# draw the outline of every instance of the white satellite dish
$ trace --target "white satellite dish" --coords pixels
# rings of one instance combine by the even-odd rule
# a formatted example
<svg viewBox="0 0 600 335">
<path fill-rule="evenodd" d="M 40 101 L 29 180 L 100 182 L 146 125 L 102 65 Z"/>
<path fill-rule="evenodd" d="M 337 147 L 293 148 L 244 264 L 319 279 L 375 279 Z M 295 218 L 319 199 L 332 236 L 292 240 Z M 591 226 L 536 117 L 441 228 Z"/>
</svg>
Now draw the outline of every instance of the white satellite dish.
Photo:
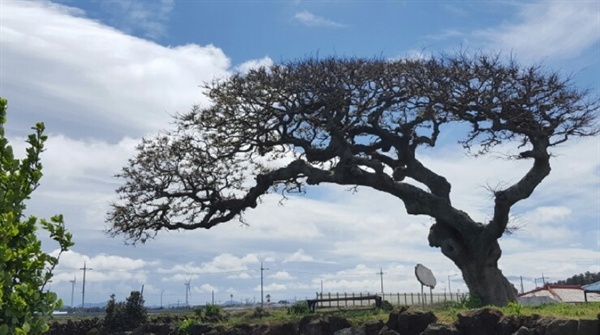
<svg viewBox="0 0 600 335">
<path fill-rule="evenodd" d="M 422 285 L 427 286 L 433 289 L 434 288 L 436 284 L 436 280 L 431 270 L 421 264 L 417 264 L 415 268 L 415 274 L 418 280 Z"/>
</svg>

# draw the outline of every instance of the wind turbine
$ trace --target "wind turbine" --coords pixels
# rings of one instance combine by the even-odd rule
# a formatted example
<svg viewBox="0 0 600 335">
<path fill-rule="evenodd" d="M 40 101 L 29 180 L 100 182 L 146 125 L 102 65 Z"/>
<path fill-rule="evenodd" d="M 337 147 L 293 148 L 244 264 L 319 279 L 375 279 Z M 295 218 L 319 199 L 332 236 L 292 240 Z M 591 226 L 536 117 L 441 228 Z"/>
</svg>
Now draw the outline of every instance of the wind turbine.
<svg viewBox="0 0 600 335">
<path fill-rule="evenodd" d="M 185 299 L 186 306 L 190 307 L 189 306 L 189 303 L 188 296 L 191 295 L 190 284 L 191 280 L 191 276 L 184 284 L 186 287 L 186 301 Z"/>
<path fill-rule="evenodd" d="M 71 301 L 71 308 L 74 308 L 73 304 L 74 290 L 76 282 L 76 276 L 74 276 L 73 280 L 68 281 L 72 284 Z"/>
</svg>

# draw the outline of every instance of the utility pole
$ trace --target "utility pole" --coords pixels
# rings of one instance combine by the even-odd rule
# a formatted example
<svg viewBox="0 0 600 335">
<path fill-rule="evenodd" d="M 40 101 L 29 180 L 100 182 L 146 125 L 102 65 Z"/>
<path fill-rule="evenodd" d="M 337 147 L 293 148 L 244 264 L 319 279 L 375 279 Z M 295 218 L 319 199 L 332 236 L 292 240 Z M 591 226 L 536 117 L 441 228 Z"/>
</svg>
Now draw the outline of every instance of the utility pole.
<svg viewBox="0 0 600 335">
<path fill-rule="evenodd" d="M 381 267 L 380 268 L 380 272 L 376 274 L 379 274 L 380 275 L 381 283 L 381 294 L 384 295 L 383 280 L 383 274 L 384 274 Z"/>
<path fill-rule="evenodd" d="M 82 270 L 83 270 L 83 278 L 82 301 L 82 309 L 86 308 L 85 307 L 84 303 L 85 301 L 85 288 L 86 276 L 86 272 L 90 270 L 94 270 L 91 268 L 87 268 L 86 263 L 84 260 L 84 267 L 79 269 Z"/>
<path fill-rule="evenodd" d="M 321 298 L 323 298 L 323 279 L 321 279 Z"/>
<path fill-rule="evenodd" d="M 537 288 L 537 280 L 540 279 L 542 280 L 542 286 L 545 286 L 546 284 L 544 275 L 542 272 L 542 277 L 540 278 L 534 278 L 534 280 L 536 288 Z"/>
<path fill-rule="evenodd" d="M 76 280 L 76 276 L 74 276 L 74 279 L 70 281 L 72 285 L 71 300 L 71 308 L 75 307 L 74 306 L 74 301 L 73 303 L 74 295 L 74 291 Z"/>
<path fill-rule="evenodd" d="M 450 294 L 451 297 L 452 295 L 451 286 L 451 282 L 450 277 L 456 276 L 458 274 L 451 274 L 453 275 L 448 275 L 448 290 Z"/>
<path fill-rule="evenodd" d="M 521 275 L 520 278 L 521 294 L 525 293 L 524 292 L 523 279 L 523 278 Z"/>
<path fill-rule="evenodd" d="M 261 263 L 261 268 L 260 266 L 261 276 L 261 308 L 264 308 L 263 291 L 263 272 L 264 270 L 268 270 L 268 268 L 264 268 L 263 265 L 262 261 Z"/>
</svg>

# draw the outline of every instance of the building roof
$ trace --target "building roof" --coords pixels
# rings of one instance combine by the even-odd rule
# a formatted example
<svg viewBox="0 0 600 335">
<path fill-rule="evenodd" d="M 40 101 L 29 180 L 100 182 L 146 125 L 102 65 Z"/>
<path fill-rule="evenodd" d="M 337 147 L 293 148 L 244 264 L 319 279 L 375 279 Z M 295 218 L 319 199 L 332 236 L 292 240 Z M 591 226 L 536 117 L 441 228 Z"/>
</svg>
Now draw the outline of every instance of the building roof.
<svg viewBox="0 0 600 335">
<path fill-rule="evenodd" d="M 587 302 L 600 301 L 600 293 L 595 293 L 595 291 L 586 290 L 587 293 L 584 292 L 584 288 L 578 285 L 551 285 L 549 284 L 544 286 L 519 295 L 519 302 L 532 301 L 533 304 L 540 303 L 556 302 L 573 303 L 585 302 L 587 294 Z M 534 300 L 537 303 L 533 303 Z"/>
<path fill-rule="evenodd" d="M 589 292 L 600 292 L 600 281 L 594 283 L 586 285 L 583 286 L 584 291 Z"/>
</svg>

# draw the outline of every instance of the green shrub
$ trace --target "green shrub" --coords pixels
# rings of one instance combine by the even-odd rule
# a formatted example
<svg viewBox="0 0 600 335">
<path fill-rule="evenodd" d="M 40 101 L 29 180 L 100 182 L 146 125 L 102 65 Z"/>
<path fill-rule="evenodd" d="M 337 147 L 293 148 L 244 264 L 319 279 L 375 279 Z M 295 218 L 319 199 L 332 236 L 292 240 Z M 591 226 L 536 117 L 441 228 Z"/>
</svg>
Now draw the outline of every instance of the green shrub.
<svg viewBox="0 0 600 335">
<path fill-rule="evenodd" d="M 112 332 L 119 331 L 133 330 L 146 322 L 147 318 L 147 309 L 143 306 L 144 302 L 140 292 L 136 291 L 132 291 L 126 301 L 127 302 L 116 302 L 114 293 L 111 295 L 111 299 L 107 302 L 105 319 L 104 320 L 104 326 L 107 330 Z"/>
<path fill-rule="evenodd" d="M 30 199 L 31 194 L 39 185 L 42 174 L 42 164 L 40 158 L 47 136 L 43 134 L 45 129 L 43 123 L 38 123 L 32 128 L 34 133 L 28 136 L 26 141 L 28 145 L 25 158 L 21 160 L 14 157 L 13 150 L 5 136 L 4 126 L 6 122 L 7 100 L 0 98 L 0 335 L 37 335 L 46 332 L 49 328 L 47 321 L 52 315 L 53 311 L 61 307 L 62 303 L 55 293 L 48 290 L 46 286 L 53 276 L 53 271 L 59 260 L 60 255 L 72 246 L 72 235 L 65 230 L 62 214 L 54 216 L 48 221 L 42 218 L 39 223 L 49 234 L 51 239 L 58 243 L 60 247 L 57 257 L 43 252 L 41 243 L 36 234 L 38 227 L 38 219 L 33 216 L 25 217 L 26 200 Z"/>
<path fill-rule="evenodd" d="M 223 312 L 224 312 L 221 306 L 214 304 L 206 304 L 205 309 L 205 316 L 208 318 L 214 318 L 221 319 L 223 316 Z"/>
<path fill-rule="evenodd" d="M 178 333 L 182 335 L 187 335 L 191 333 L 191 330 L 192 326 L 196 325 L 201 323 L 202 322 L 194 318 L 188 318 L 183 320 L 182 320 L 178 328 Z"/>
<path fill-rule="evenodd" d="M 466 298 L 462 297 L 460 303 L 460 304 L 463 308 L 472 309 L 483 307 L 483 303 L 479 297 L 477 295 L 469 294 Z"/>
<path fill-rule="evenodd" d="M 199 306 L 194 308 L 194 314 L 197 318 L 202 319 L 204 316 L 204 309 L 201 307 Z"/>
<path fill-rule="evenodd" d="M 524 306 L 523 305 L 518 303 L 518 302 L 511 301 L 510 303 L 509 301 L 507 308 L 510 314 L 517 315 L 522 315 L 524 310 Z"/>
<path fill-rule="evenodd" d="M 303 300 L 298 300 L 300 301 L 296 301 L 293 305 L 288 308 L 288 314 L 297 315 L 302 315 L 309 314 L 310 311 L 307 302 Z"/>
<path fill-rule="evenodd" d="M 381 308 L 382 310 L 387 311 L 391 311 L 395 308 L 394 307 L 389 301 L 385 300 L 382 303 Z"/>
<path fill-rule="evenodd" d="M 256 307 L 251 315 L 251 318 L 255 319 L 258 318 L 269 317 L 270 315 L 270 313 L 265 309 L 261 307 Z"/>
</svg>

